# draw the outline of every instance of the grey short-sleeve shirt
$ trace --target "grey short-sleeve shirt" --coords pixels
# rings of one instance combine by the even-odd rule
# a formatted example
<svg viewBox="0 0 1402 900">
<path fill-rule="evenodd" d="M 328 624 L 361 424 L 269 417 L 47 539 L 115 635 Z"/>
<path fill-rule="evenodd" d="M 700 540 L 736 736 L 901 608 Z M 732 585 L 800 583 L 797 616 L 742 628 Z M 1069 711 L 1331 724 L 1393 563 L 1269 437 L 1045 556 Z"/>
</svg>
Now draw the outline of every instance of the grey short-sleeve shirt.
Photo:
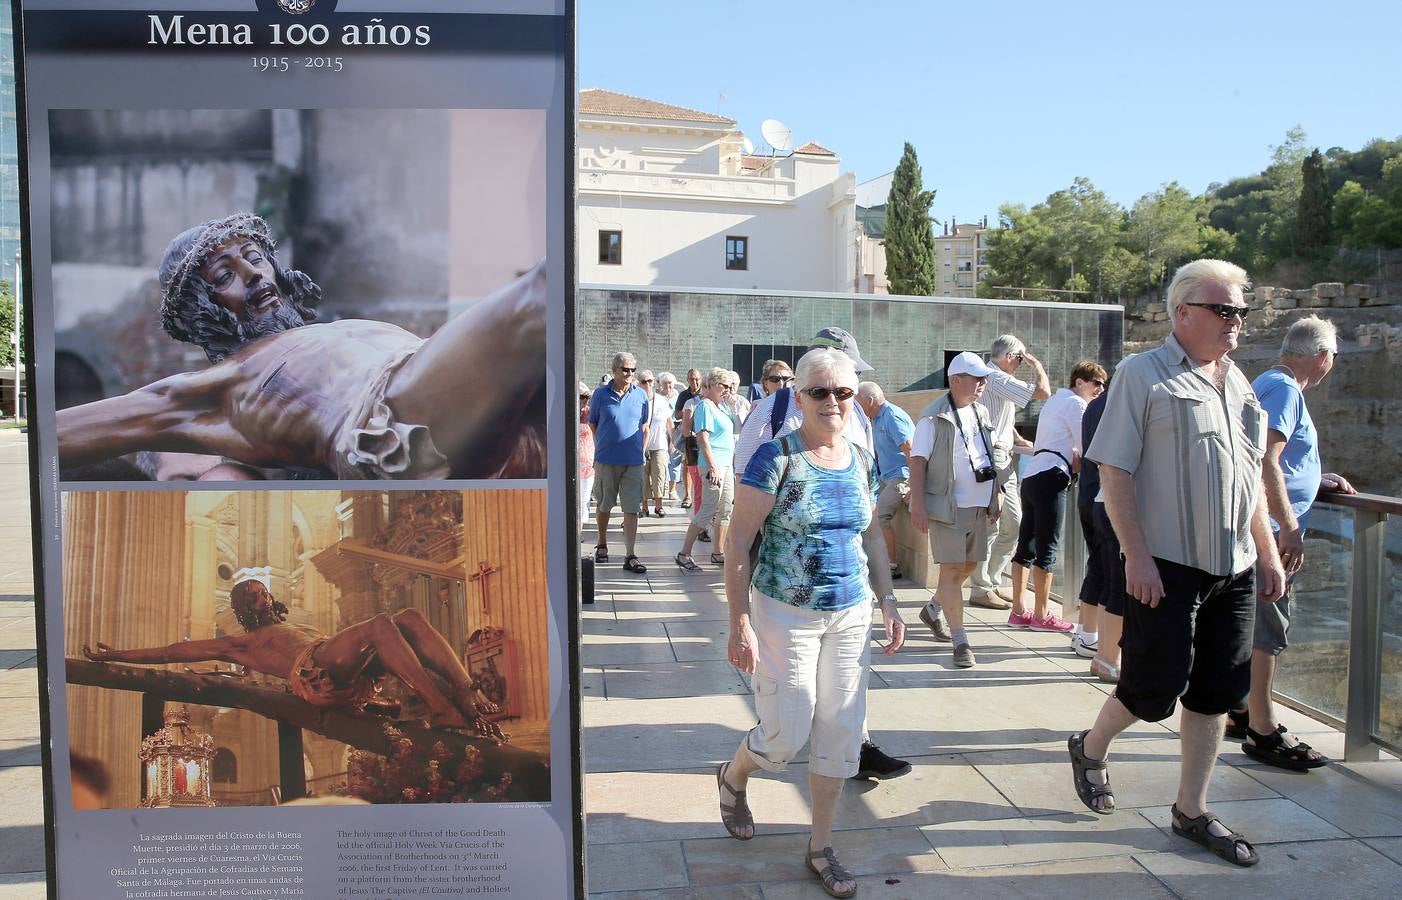
<svg viewBox="0 0 1402 900">
<path fill-rule="evenodd" d="M 1220 392 L 1171 334 L 1161 347 L 1127 358 L 1117 367 L 1102 418 L 1086 456 L 1101 465 L 1113 466 L 1133 475 L 1141 524 L 1151 555 L 1220 576 L 1242 572 L 1254 564 L 1256 553 L 1249 529 L 1259 494 L 1265 442 L 1265 415 L 1246 377 L 1230 361 L 1224 392 Z"/>
</svg>

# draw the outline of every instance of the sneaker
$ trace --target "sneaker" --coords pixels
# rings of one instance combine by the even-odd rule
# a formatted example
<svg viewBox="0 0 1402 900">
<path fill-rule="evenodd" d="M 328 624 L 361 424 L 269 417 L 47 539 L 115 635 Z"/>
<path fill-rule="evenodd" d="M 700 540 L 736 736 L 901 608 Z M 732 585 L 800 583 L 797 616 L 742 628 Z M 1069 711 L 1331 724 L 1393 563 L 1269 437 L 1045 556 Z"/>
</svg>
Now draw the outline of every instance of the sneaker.
<svg viewBox="0 0 1402 900">
<path fill-rule="evenodd" d="M 1098 638 L 1095 640 L 1088 641 L 1083 634 L 1078 633 L 1072 635 L 1071 642 L 1071 648 L 1077 655 L 1086 658 L 1093 658 L 1097 655 L 1098 649 Z"/>
<path fill-rule="evenodd" d="M 919 614 L 920 621 L 930 628 L 935 640 L 945 642 L 952 642 L 952 634 L 944 617 L 931 617 L 928 605 L 922 607 Z"/>
<path fill-rule="evenodd" d="M 965 668 L 975 667 L 976 661 L 971 646 L 967 643 L 960 643 L 954 647 L 953 654 L 953 662 L 956 667 Z"/>
<path fill-rule="evenodd" d="M 1116 684 L 1120 681 L 1120 668 L 1098 658 L 1092 660 L 1089 671 L 1090 675 L 1105 683 Z"/>
<path fill-rule="evenodd" d="M 861 746 L 859 758 L 859 769 L 851 780 L 885 780 L 905 774 L 911 770 L 911 765 L 907 761 L 891 757 L 880 750 L 878 746 L 870 741 L 864 741 Z"/>
<path fill-rule="evenodd" d="M 1009 627 L 1016 628 L 1030 628 L 1032 621 L 1032 616 L 1031 612 L 1020 614 L 1014 611 L 1009 613 L 1007 623 Z"/>
<path fill-rule="evenodd" d="M 1068 633 L 1074 631 L 1074 624 L 1065 620 L 1054 614 L 1048 614 L 1044 619 L 1037 619 L 1034 614 L 1029 617 L 1029 623 L 1027 627 L 1034 631 Z"/>
<path fill-rule="evenodd" d="M 1004 587 L 1000 586 L 994 592 L 996 596 L 1011 603 L 1013 599 L 1010 587 Z"/>
<path fill-rule="evenodd" d="M 969 605 L 994 610 L 1005 610 L 1011 608 L 1012 604 L 999 597 L 994 593 L 978 592 L 972 592 L 969 598 Z"/>
</svg>

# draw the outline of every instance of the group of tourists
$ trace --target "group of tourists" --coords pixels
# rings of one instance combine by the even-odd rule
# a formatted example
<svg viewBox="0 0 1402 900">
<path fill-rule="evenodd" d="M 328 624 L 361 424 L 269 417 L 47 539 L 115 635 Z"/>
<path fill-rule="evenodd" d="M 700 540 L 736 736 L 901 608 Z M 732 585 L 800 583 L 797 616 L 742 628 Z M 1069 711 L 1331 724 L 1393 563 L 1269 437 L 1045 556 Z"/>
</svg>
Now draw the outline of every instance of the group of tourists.
<svg viewBox="0 0 1402 900">
<path fill-rule="evenodd" d="M 645 489 L 657 515 L 674 489 L 693 515 L 674 563 L 689 574 L 703 568 L 692 556 L 696 541 L 713 538 L 709 562 L 723 569 L 730 624 L 728 660 L 752 679 L 758 722 L 716 774 L 722 823 L 740 841 L 755 835 L 746 784 L 756 771 L 780 771 L 807 744 L 813 827 L 804 862 L 833 897 L 852 897 L 858 885 L 831 848 L 836 806 L 846 778 L 895 778 L 911 768 L 873 744 L 865 723 L 873 613 L 880 607 L 887 655 L 899 652 L 907 637 L 894 592 L 894 520 L 904 506 L 939 570 L 934 594 L 918 615 L 936 640 L 951 643 L 956 668 L 977 665 L 964 616 L 966 581 L 970 605 L 1008 611 L 1008 627 L 1068 634 L 1073 652 L 1091 659 L 1090 675 L 1116 685 L 1091 728 L 1068 737 L 1073 785 L 1084 805 L 1101 816 L 1116 811 L 1108 761 L 1113 740 L 1134 722 L 1166 720 L 1181 700 L 1182 774 L 1172 813 L 1172 830 L 1245 867 L 1260 859 L 1249 842 L 1207 810 L 1206 791 L 1224 731 L 1262 762 L 1303 771 L 1328 762 L 1277 722 L 1269 699 L 1275 660 L 1287 643 L 1289 578 L 1301 567 L 1308 509 L 1319 489 L 1353 492 L 1345 478 L 1324 474 L 1303 392 L 1327 377 L 1338 349 L 1334 326 L 1312 315 L 1298 320 L 1287 332 L 1278 365 L 1250 383 L 1231 359 L 1247 312 L 1245 271 L 1221 260 L 1197 260 L 1178 269 L 1166 296 L 1173 331 L 1159 348 L 1121 360 L 1113 376 L 1093 360 L 1077 362 L 1055 394 L 1044 365 L 1012 334 L 997 338 L 988 357 L 962 351 L 945 366 L 949 389 L 913 418 L 860 375 L 871 370 L 846 330 L 825 327 L 795 366 L 774 359 L 764 366 L 751 409 L 735 402 L 740 378 L 725 369 L 689 370 L 684 391 L 669 373 L 639 372 L 630 353 L 616 355 L 610 380 L 591 391 L 581 383 L 581 439 L 592 438 L 599 564 L 608 561 L 608 513 L 621 500 L 627 571 L 646 572 L 633 547 Z M 1089 553 L 1077 624 L 1053 613 L 1050 598 L 1067 496 L 1073 490 Z M 1018 434 L 1017 410 L 1044 399 L 1033 441 Z"/>
</svg>

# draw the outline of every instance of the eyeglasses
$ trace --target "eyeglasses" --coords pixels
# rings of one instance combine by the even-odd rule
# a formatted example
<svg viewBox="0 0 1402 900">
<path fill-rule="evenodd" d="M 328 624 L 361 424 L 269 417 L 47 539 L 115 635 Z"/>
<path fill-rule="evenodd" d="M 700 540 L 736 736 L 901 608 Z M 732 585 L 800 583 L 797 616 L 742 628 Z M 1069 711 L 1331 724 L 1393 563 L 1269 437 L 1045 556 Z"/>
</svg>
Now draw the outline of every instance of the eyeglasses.
<svg viewBox="0 0 1402 900">
<path fill-rule="evenodd" d="M 1213 313 L 1225 321 L 1229 321 L 1234 318 L 1238 318 L 1244 321 L 1250 308 L 1246 306 L 1241 306 L 1229 304 L 1214 304 L 1190 303 L 1184 305 L 1202 308 Z"/>
<path fill-rule="evenodd" d="M 825 401 L 830 395 L 840 402 L 850 401 L 856 393 L 854 389 L 847 387 L 828 388 L 824 387 L 810 387 L 801 391 L 816 401 Z"/>
<path fill-rule="evenodd" d="M 636 367 L 619 367 L 619 371 L 624 374 L 632 374 L 636 371 Z"/>
<path fill-rule="evenodd" d="M 793 375 L 770 375 L 765 378 L 766 382 L 775 383 L 787 383 L 793 381 Z"/>
<path fill-rule="evenodd" d="M 650 378 L 644 378 L 646 379 L 641 379 L 641 383 L 645 384 L 654 382 L 654 379 Z"/>
<path fill-rule="evenodd" d="M 1091 382 L 1099 388 L 1103 390 L 1106 388 L 1106 384 L 1104 381 L 1097 379 L 1093 379 Z"/>
</svg>

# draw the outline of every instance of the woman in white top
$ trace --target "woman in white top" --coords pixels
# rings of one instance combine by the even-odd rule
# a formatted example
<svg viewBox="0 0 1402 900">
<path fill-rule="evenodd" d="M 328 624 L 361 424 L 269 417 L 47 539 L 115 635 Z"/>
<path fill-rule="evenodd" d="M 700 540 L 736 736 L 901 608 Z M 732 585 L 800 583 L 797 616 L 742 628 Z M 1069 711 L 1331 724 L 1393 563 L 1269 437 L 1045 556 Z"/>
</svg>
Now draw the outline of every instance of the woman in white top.
<svg viewBox="0 0 1402 900">
<path fill-rule="evenodd" d="M 1009 617 L 1009 625 L 1040 631 L 1068 633 L 1074 628 L 1073 624 L 1047 611 L 1053 570 L 1055 566 L 1067 490 L 1079 466 L 1081 451 L 1081 421 L 1087 404 L 1104 390 L 1108 378 L 1105 368 L 1094 362 L 1084 359 L 1072 369 L 1069 388 L 1061 388 L 1047 401 L 1040 412 L 1032 457 L 1023 470 L 1020 491 L 1023 512 L 1017 548 L 1012 558 L 1012 591 L 1014 607 Z M 1035 597 L 1033 611 L 1026 611 L 1024 596 L 1030 566 L 1032 570 L 1032 586 Z"/>
</svg>

